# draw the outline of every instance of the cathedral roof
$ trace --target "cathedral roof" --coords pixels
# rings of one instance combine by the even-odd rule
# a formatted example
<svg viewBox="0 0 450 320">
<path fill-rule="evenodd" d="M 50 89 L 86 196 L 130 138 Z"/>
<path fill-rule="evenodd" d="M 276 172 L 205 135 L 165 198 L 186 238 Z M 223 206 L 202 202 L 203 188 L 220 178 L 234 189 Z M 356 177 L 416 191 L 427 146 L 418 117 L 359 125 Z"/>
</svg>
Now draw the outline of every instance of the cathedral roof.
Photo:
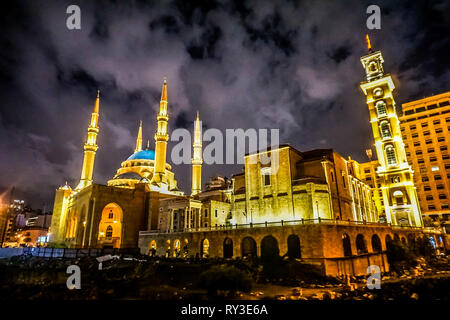
<svg viewBox="0 0 450 320">
<path fill-rule="evenodd" d="M 141 150 L 131 155 L 127 160 L 135 160 L 139 159 L 148 160 L 155 160 L 155 151 L 151 150 Z"/>
</svg>

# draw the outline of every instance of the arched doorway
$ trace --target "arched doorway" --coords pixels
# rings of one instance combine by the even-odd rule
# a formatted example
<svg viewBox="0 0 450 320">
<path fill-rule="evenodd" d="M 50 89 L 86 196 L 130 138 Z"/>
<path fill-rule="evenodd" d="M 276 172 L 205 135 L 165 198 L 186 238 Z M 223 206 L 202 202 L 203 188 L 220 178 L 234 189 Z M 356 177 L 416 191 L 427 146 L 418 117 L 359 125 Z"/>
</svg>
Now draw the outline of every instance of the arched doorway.
<svg viewBox="0 0 450 320">
<path fill-rule="evenodd" d="M 293 234 L 292 234 L 288 236 L 287 241 L 288 250 L 287 254 L 289 258 L 294 259 L 302 258 L 301 257 L 301 253 L 300 240 L 298 236 Z"/>
<path fill-rule="evenodd" d="M 257 246 L 256 242 L 253 238 L 249 237 L 246 237 L 242 239 L 241 247 L 241 251 L 242 257 L 256 257 L 257 255 Z"/>
<path fill-rule="evenodd" d="M 153 240 L 150 242 L 149 255 L 153 257 L 154 256 L 156 255 L 157 245 L 155 240 Z"/>
<path fill-rule="evenodd" d="M 102 211 L 101 220 L 99 224 L 99 230 L 98 239 L 100 247 L 105 247 L 120 248 L 121 244 L 122 234 L 122 230 L 123 212 L 121 207 L 115 203 L 111 203 L 106 205 Z"/>
<path fill-rule="evenodd" d="M 380 252 L 382 251 L 382 247 L 380 237 L 379 239 L 378 235 L 374 234 L 372 237 L 371 241 L 372 247 L 373 252 Z"/>
<path fill-rule="evenodd" d="M 180 240 L 176 239 L 178 240 L 175 240 L 174 245 L 173 256 L 175 257 L 179 257 L 181 253 L 181 244 Z"/>
<path fill-rule="evenodd" d="M 202 242 L 201 245 L 201 250 L 200 254 L 202 258 L 208 258 L 209 256 L 209 249 L 210 243 L 209 245 L 209 240 L 205 238 Z"/>
<path fill-rule="evenodd" d="M 224 241 L 223 244 L 223 254 L 224 258 L 232 258 L 233 256 L 233 244 L 232 239 L 227 237 Z"/>
<path fill-rule="evenodd" d="M 348 234 L 344 233 L 342 236 L 342 241 L 344 256 L 347 257 L 351 257 L 352 255 L 351 243 L 350 238 Z"/>
<path fill-rule="evenodd" d="M 264 237 L 261 242 L 261 258 L 264 260 L 271 259 L 275 257 L 279 257 L 279 249 L 278 242 L 273 236 L 269 235 Z"/>
<path fill-rule="evenodd" d="M 367 253 L 367 248 L 364 237 L 362 234 L 358 234 L 356 238 L 356 244 L 357 252 L 358 254 L 362 254 Z"/>
</svg>

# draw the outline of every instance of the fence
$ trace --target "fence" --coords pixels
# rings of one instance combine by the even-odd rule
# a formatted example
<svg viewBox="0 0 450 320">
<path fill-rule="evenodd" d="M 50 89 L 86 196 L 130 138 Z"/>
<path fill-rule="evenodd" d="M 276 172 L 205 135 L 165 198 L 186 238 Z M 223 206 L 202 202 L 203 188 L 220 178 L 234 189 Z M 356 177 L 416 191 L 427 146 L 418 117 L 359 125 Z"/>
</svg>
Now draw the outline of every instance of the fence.
<svg viewBox="0 0 450 320">
<path fill-rule="evenodd" d="M 22 255 L 35 256 L 49 258 L 69 258 L 92 257 L 96 257 L 110 254 L 113 255 L 139 255 L 140 253 L 139 248 L 123 248 L 119 249 L 115 248 L 72 249 L 59 248 L 29 247 L 22 248 L 4 248 L 0 249 L 0 257 L 8 257 Z"/>
<path fill-rule="evenodd" d="M 174 230 L 160 230 L 141 231 L 140 234 L 142 236 L 160 233 L 192 232 L 217 231 L 230 230 L 234 229 L 249 228 L 272 227 L 281 226 L 287 226 L 311 224 L 323 224 L 346 225 L 370 225 L 415 230 L 424 230 L 420 227 L 416 227 L 397 225 L 393 225 L 389 223 L 372 222 L 347 220 L 331 219 L 318 218 L 318 219 L 284 220 L 277 221 L 240 224 L 219 225 L 206 227 L 194 228 L 186 228 L 182 231 Z"/>
</svg>

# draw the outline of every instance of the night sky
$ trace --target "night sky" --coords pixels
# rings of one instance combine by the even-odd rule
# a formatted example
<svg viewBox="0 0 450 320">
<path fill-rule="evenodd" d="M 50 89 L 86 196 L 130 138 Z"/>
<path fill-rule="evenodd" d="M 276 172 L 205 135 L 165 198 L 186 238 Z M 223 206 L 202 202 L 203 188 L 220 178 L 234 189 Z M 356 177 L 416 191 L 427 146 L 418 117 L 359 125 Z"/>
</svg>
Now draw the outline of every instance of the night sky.
<svg viewBox="0 0 450 320">
<path fill-rule="evenodd" d="M 358 86 L 365 76 L 359 58 L 366 53 L 365 34 L 369 32 L 374 50 L 383 50 L 385 71 L 392 74 L 396 86 L 395 97 L 398 107 L 405 102 L 450 90 L 449 1 L 240 1 L 10 1 L 1 1 L 0 37 L 0 186 L 3 191 L 15 185 L 15 198 L 23 198 L 34 207 L 51 209 L 55 189 L 67 181 L 74 188 L 80 177 L 84 144 L 97 89 L 101 89 L 99 147 L 95 161 L 94 182 L 104 183 L 114 175 L 121 162 L 133 153 L 139 120 L 144 122 L 144 137 L 154 147 L 155 125 L 163 77 L 168 77 L 169 131 L 181 126 L 191 130 L 197 109 L 206 128 L 280 128 L 280 143 L 288 143 L 302 151 L 317 148 L 333 148 L 346 157 L 366 162 L 365 150 L 373 144 L 365 98 Z M 242 165 L 203 166 L 203 183 L 214 173 L 229 175 L 241 172 Z M 381 30 L 368 30 L 366 9 L 371 3 L 381 6 Z M 81 30 L 68 30 L 66 8 L 73 3 L 81 7 Z M 190 191 L 190 165 L 181 165 L 174 168 L 180 189 Z"/>
</svg>

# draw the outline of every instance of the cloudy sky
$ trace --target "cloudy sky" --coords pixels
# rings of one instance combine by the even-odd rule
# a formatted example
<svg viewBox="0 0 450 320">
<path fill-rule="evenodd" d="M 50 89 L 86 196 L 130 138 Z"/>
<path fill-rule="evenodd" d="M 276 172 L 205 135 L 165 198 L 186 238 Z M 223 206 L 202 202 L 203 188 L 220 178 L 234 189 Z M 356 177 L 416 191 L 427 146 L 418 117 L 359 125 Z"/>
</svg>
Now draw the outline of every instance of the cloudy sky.
<svg viewBox="0 0 450 320">
<path fill-rule="evenodd" d="M 183 127 L 191 130 L 195 114 L 198 109 L 205 128 L 280 128 L 280 141 L 304 150 L 319 148 L 334 148 L 343 155 L 366 162 L 365 150 L 373 144 L 365 99 L 358 86 L 364 75 L 359 58 L 366 53 L 364 35 L 370 33 L 373 48 L 382 50 L 385 60 L 385 70 L 392 74 L 397 88 L 395 96 L 398 106 L 410 100 L 450 90 L 449 51 L 450 6 L 447 1 L 247 1 L 74 1 L 9 1 L 1 3 L 0 36 L 0 188 L 16 187 L 16 197 L 23 197 L 35 207 L 52 206 L 55 189 L 66 181 L 73 186 L 78 182 L 83 158 L 83 147 L 97 89 L 101 90 L 99 149 L 96 158 L 94 176 L 96 182 L 105 184 L 134 149 L 139 119 L 144 121 L 144 136 L 154 148 L 155 119 L 159 104 L 162 79 L 167 76 L 170 120 L 169 129 Z M 381 7 L 381 30 L 368 30 L 366 9 L 372 3 Z M 81 8 L 81 30 L 68 30 L 66 8 L 75 3 Z M 239 165 L 204 166 L 203 181 L 215 173 L 228 175 L 242 171 Z M 190 166 L 182 165 L 174 168 L 181 190 L 190 191 Z"/>
</svg>

